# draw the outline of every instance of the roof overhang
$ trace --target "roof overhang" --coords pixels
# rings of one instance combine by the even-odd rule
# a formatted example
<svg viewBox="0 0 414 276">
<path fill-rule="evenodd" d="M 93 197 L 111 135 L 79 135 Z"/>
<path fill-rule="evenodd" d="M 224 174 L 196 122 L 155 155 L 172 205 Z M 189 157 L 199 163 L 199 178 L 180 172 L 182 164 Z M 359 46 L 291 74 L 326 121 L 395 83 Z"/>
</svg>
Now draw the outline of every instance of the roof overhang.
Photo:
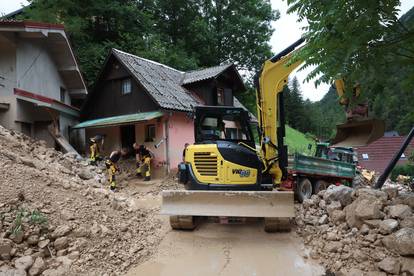
<svg viewBox="0 0 414 276">
<path fill-rule="evenodd" d="M 150 120 L 164 116 L 164 113 L 160 111 L 152 111 L 150 112 L 144 112 L 132 114 L 116 116 L 99 119 L 85 121 L 76 125 L 72 127 L 72 129 L 93 128 L 100 128 L 114 126 L 123 125 L 137 122 L 141 122 Z"/>
<path fill-rule="evenodd" d="M 81 73 L 71 46 L 69 40 L 66 35 L 63 25 L 29 21 L 9 21 L 0 21 L 0 33 L 15 33 L 19 37 L 27 39 L 41 39 L 45 41 L 49 52 L 56 65 L 60 75 L 70 95 L 77 98 L 81 97 L 84 98 L 87 94 L 87 88 Z"/>
<path fill-rule="evenodd" d="M 40 95 L 34 93 L 19 89 L 15 88 L 14 91 L 15 96 L 16 94 L 16 98 L 21 100 L 35 104 L 36 106 L 49 108 L 57 111 L 77 118 L 80 116 L 80 112 L 78 108 L 63 103 L 54 99 Z"/>
</svg>

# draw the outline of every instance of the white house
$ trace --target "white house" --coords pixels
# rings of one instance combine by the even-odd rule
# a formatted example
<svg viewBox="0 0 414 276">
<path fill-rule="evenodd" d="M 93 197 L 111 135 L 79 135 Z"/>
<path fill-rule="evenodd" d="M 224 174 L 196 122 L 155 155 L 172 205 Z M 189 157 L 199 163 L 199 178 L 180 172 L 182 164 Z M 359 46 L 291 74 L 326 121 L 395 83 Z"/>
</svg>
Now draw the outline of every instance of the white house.
<svg viewBox="0 0 414 276">
<path fill-rule="evenodd" d="M 51 133 L 57 133 L 69 140 L 76 141 L 76 137 L 70 137 L 70 127 L 78 123 L 79 115 L 79 109 L 81 102 L 87 95 L 87 89 L 65 31 L 63 25 L 24 21 L 7 20 L 0 22 L 0 124 L 8 128 L 20 131 L 34 138 L 45 140 L 49 146 L 55 146 L 55 141 Z"/>
</svg>

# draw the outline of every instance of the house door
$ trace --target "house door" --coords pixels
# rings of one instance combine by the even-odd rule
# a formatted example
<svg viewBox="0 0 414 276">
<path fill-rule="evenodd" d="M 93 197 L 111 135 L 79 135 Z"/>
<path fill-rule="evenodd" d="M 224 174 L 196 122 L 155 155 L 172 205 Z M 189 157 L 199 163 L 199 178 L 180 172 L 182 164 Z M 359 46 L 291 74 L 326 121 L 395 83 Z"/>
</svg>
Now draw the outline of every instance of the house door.
<svg viewBox="0 0 414 276">
<path fill-rule="evenodd" d="M 127 152 L 132 152 L 133 146 L 133 145 L 135 142 L 135 125 L 126 125 L 120 127 L 121 133 L 121 144 L 123 149 L 127 149 L 129 151 Z"/>
</svg>

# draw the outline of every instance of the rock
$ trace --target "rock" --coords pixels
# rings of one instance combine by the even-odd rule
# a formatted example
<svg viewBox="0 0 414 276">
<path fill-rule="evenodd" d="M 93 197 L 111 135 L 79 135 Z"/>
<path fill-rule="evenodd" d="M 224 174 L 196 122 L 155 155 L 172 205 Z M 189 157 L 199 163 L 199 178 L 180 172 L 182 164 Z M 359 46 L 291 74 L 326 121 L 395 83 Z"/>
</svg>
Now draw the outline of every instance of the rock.
<svg viewBox="0 0 414 276">
<path fill-rule="evenodd" d="M 11 253 L 13 244 L 11 240 L 5 239 L 0 239 L 0 259 L 5 260 L 9 260 L 11 257 Z"/>
<path fill-rule="evenodd" d="M 12 268 L 7 266 L 1 266 L 0 269 L 0 275 L 9 276 L 27 276 L 26 271 Z"/>
<path fill-rule="evenodd" d="M 33 259 L 32 256 L 24 256 L 15 260 L 15 265 L 16 269 L 23 270 L 27 270 L 31 267 L 33 263 Z"/>
<path fill-rule="evenodd" d="M 386 235 L 390 234 L 395 231 L 398 227 L 398 221 L 393 219 L 386 219 L 380 223 L 379 228 L 380 233 Z"/>
<path fill-rule="evenodd" d="M 331 218 L 332 222 L 334 222 L 336 224 L 340 224 L 340 223 L 345 221 L 345 212 L 341 210 L 334 210 L 332 213 Z"/>
<path fill-rule="evenodd" d="M 324 200 L 320 200 L 320 201 L 318 205 L 320 209 L 324 209 L 325 211 L 326 207 L 326 201 Z"/>
<path fill-rule="evenodd" d="M 62 226 L 58 226 L 51 235 L 51 237 L 55 239 L 66 235 L 71 232 L 71 227 L 67 225 L 60 225 Z"/>
<path fill-rule="evenodd" d="M 414 229 L 412 228 L 402 228 L 396 232 L 391 235 L 388 236 L 383 239 L 383 242 L 388 249 L 392 251 L 394 251 L 403 256 L 405 256 L 414 255 Z"/>
<path fill-rule="evenodd" d="M 355 268 L 353 268 L 349 270 L 346 274 L 346 276 L 364 276 L 364 275 L 363 271 Z"/>
<path fill-rule="evenodd" d="M 38 247 L 42 249 L 46 247 L 50 242 L 50 240 L 48 239 L 44 239 L 46 240 L 42 240 L 38 242 Z"/>
<path fill-rule="evenodd" d="M 357 205 L 355 209 L 355 216 L 360 220 L 380 219 L 384 217 L 384 215 L 381 211 L 381 205 L 378 201 L 374 201 L 367 199 L 357 200 Z"/>
<path fill-rule="evenodd" d="M 396 200 L 402 204 L 404 204 L 410 206 L 412 208 L 414 208 L 414 193 L 404 193 L 399 195 Z"/>
<path fill-rule="evenodd" d="M 36 168 L 36 167 L 33 161 L 30 159 L 23 157 L 20 158 L 20 159 L 23 165 L 34 168 Z"/>
<path fill-rule="evenodd" d="M 398 205 L 389 206 L 388 212 L 391 217 L 394 218 L 403 219 L 412 215 L 412 212 L 410 206 L 402 204 L 396 204 Z"/>
<path fill-rule="evenodd" d="M 327 206 L 327 214 L 328 212 L 329 216 L 332 216 L 333 212 L 333 211 L 338 210 L 342 210 L 342 206 L 340 202 L 338 201 L 333 201 L 328 205 Z"/>
<path fill-rule="evenodd" d="M 372 229 L 378 229 L 382 221 L 383 220 L 365 220 L 364 223 Z"/>
<path fill-rule="evenodd" d="M 388 275 L 384 272 L 380 271 L 371 271 L 367 272 L 363 275 L 366 276 L 386 276 Z"/>
<path fill-rule="evenodd" d="M 320 221 L 318 221 L 320 225 L 325 224 L 328 222 L 328 216 L 327 215 L 323 215 L 319 220 Z"/>
<path fill-rule="evenodd" d="M 368 225 L 367 224 L 363 224 L 360 229 L 361 234 L 365 235 L 368 234 L 370 229 Z"/>
<path fill-rule="evenodd" d="M 363 223 L 363 222 L 358 219 L 355 214 L 355 210 L 357 206 L 357 202 L 355 201 L 351 204 L 347 205 L 344 209 L 345 215 L 345 219 L 349 227 L 361 227 Z"/>
<path fill-rule="evenodd" d="M 45 263 L 41 257 L 37 257 L 35 260 L 35 261 L 32 266 L 28 271 L 30 276 L 36 276 L 42 273 L 45 268 Z"/>
<path fill-rule="evenodd" d="M 325 244 L 324 250 L 328 252 L 335 253 L 342 249 L 342 243 L 337 241 L 331 241 L 333 242 L 329 242 Z"/>
<path fill-rule="evenodd" d="M 332 232 L 328 232 L 326 238 L 326 240 L 331 241 L 335 241 L 339 240 L 337 233 Z"/>
<path fill-rule="evenodd" d="M 10 239 L 16 243 L 19 244 L 23 242 L 24 237 L 24 233 L 21 229 L 20 231 L 16 231 L 16 232 L 10 235 Z"/>
<path fill-rule="evenodd" d="M 70 220 L 74 220 L 75 218 L 74 214 L 71 212 L 67 210 L 63 210 L 62 212 L 61 210 L 61 214 L 63 219 L 68 221 Z"/>
<path fill-rule="evenodd" d="M 325 191 L 323 198 L 327 203 L 331 203 L 333 201 L 339 201 L 343 207 L 347 206 L 348 205 L 352 202 L 352 193 L 353 189 L 349 187 L 343 185 L 339 186 L 331 185 Z"/>
<path fill-rule="evenodd" d="M 397 197 L 398 195 L 398 188 L 386 187 L 387 188 L 383 188 L 382 191 L 386 193 L 388 195 L 388 199 L 392 200 L 393 199 Z"/>
<path fill-rule="evenodd" d="M 411 217 L 407 217 L 403 219 L 400 223 L 400 227 L 403 228 L 414 228 L 414 216 L 409 216 Z"/>
<path fill-rule="evenodd" d="M 62 256 L 67 255 L 67 251 L 68 250 L 65 249 L 57 251 L 56 256 L 58 257 Z"/>
<path fill-rule="evenodd" d="M 379 190 L 368 188 L 361 188 L 363 189 L 358 189 L 356 192 L 357 197 L 360 199 L 376 200 L 380 201 L 383 205 L 384 204 L 387 202 L 388 197 L 387 193 L 384 192 Z"/>
<path fill-rule="evenodd" d="M 78 176 L 83 180 L 89 180 L 93 178 L 94 178 L 94 176 L 91 171 L 85 168 L 78 171 Z"/>
<path fill-rule="evenodd" d="M 402 257 L 401 260 L 401 272 L 405 272 L 409 275 L 414 275 L 414 257 L 409 257 L 411 258 L 406 257 Z"/>
<path fill-rule="evenodd" d="M 69 259 L 75 261 L 73 260 L 77 260 L 78 259 L 80 255 L 79 251 L 75 251 L 71 252 L 68 256 Z"/>
<path fill-rule="evenodd" d="M 397 259 L 390 257 L 385 258 L 385 259 L 378 263 L 378 268 L 388 273 L 395 274 L 399 274 L 401 265 L 399 261 Z"/>
<path fill-rule="evenodd" d="M 80 226 L 74 230 L 73 233 L 75 237 L 85 237 L 89 236 L 89 231 L 86 227 L 82 226 Z"/>
<path fill-rule="evenodd" d="M 27 243 L 30 245 L 36 245 L 39 241 L 39 236 L 37 235 L 30 235 L 27 239 Z"/>
<path fill-rule="evenodd" d="M 101 232 L 101 229 L 97 223 L 95 222 L 90 229 L 90 231 L 88 232 L 92 233 L 90 234 L 94 236 Z"/>
<path fill-rule="evenodd" d="M 306 198 L 302 203 L 303 208 L 308 209 L 314 205 L 315 204 L 314 200 L 310 198 L 311 199 Z"/>
<path fill-rule="evenodd" d="M 54 243 L 54 246 L 56 250 L 61 250 L 67 248 L 67 247 L 69 243 L 69 239 L 66 237 L 59 237 L 61 238 L 56 239 Z"/>
</svg>

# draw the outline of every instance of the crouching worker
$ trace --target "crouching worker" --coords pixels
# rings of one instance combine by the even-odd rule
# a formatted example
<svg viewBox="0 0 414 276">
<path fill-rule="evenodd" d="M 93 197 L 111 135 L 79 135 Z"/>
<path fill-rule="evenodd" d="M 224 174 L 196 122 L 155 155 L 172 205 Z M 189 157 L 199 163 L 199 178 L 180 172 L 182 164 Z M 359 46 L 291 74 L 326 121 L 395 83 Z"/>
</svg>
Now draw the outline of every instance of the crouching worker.
<svg viewBox="0 0 414 276">
<path fill-rule="evenodd" d="M 136 149 L 137 159 L 137 175 L 142 175 L 140 176 L 144 177 L 144 181 L 148 181 L 151 180 L 151 161 L 153 158 L 153 153 L 147 148 L 143 145 L 138 146 L 135 142 L 134 147 L 135 151 Z"/>
<path fill-rule="evenodd" d="M 113 151 L 110 156 L 105 162 L 108 174 L 108 178 L 110 185 L 110 189 L 111 191 L 115 191 L 116 187 L 115 173 L 119 171 L 119 169 L 116 164 L 119 160 L 121 156 L 121 152 L 119 151 Z"/>
</svg>

